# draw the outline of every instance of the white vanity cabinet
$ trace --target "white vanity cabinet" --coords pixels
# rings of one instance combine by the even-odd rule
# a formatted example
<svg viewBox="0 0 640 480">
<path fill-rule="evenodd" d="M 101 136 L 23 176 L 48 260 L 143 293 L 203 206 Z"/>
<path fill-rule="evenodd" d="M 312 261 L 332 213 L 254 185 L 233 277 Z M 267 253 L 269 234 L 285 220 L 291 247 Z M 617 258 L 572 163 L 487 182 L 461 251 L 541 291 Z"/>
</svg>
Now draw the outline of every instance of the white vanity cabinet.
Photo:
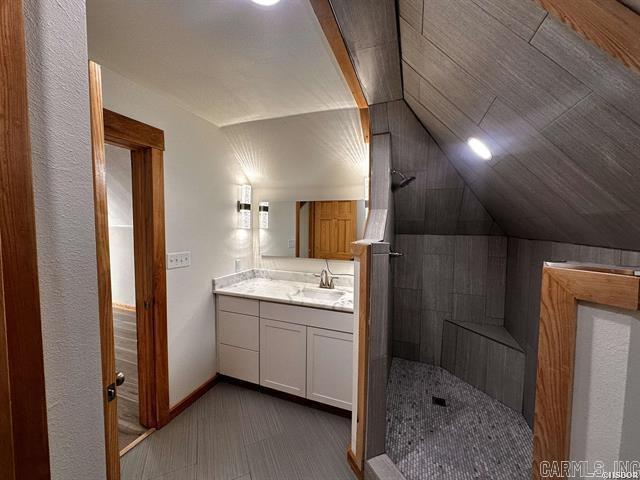
<svg viewBox="0 0 640 480">
<path fill-rule="evenodd" d="M 259 300 L 254 300 L 228 296 L 218 296 L 217 307 L 218 370 L 225 375 L 254 383 L 259 383 Z"/>
<path fill-rule="evenodd" d="M 353 361 L 353 347 L 352 334 L 310 327 L 307 327 L 307 398 L 337 407 L 350 410 L 352 405 L 352 368 L 344 368 L 345 364 L 350 366 Z"/>
<path fill-rule="evenodd" d="M 351 411 L 352 380 L 353 314 L 324 309 L 236 297 L 217 294 L 217 329 L 219 368 L 220 373 L 305 398 Z"/>
<path fill-rule="evenodd" d="M 260 385 L 303 397 L 306 396 L 306 368 L 307 326 L 261 318 L 260 323 Z"/>
</svg>

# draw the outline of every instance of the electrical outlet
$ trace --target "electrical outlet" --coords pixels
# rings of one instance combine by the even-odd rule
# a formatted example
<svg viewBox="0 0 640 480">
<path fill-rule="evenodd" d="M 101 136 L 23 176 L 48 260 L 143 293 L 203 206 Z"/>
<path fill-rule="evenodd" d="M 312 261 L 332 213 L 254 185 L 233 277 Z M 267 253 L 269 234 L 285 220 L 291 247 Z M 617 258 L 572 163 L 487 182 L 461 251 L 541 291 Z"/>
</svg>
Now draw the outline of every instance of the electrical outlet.
<svg viewBox="0 0 640 480">
<path fill-rule="evenodd" d="M 235 272 L 240 272 L 241 268 L 241 260 L 239 259 L 235 259 Z"/>
<path fill-rule="evenodd" d="M 288 242 L 288 247 L 289 249 L 294 248 L 295 248 L 295 240 L 293 239 L 289 239 Z"/>
<path fill-rule="evenodd" d="M 191 264 L 191 251 L 181 252 L 171 253 L 167 254 L 167 269 L 172 269 L 189 267 Z"/>
</svg>

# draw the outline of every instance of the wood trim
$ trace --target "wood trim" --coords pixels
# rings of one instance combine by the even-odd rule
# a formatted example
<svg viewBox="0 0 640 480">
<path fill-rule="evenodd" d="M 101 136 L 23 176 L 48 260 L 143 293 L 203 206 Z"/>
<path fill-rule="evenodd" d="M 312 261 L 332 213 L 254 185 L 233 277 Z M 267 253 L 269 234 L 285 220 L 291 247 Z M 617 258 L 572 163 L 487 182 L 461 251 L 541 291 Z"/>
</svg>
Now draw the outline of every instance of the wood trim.
<svg viewBox="0 0 640 480">
<path fill-rule="evenodd" d="M 352 246 L 353 256 L 359 260 L 359 283 L 357 287 L 359 291 L 358 310 L 358 356 L 357 395 L 356 448 L 355 452 L 350 451 L 353 456 L 352 460 L 359 471 L 364 471 L 365 435 L 367 408 L 368 357 L 369 335 L 368 331 L 370 303 L 370 271 L 371 249 L 370 244 L 354 243 Z"/>
<path fill-rule="evenodd" d="M 640 74 L 640 41 L 638 41 L 638 32 L 640 32 L 640 16 L 635 12 L 617 0 L 536 0 L 541 6 L 555 17 L 567 25 L 583 37 L 594 44 L 629 68 Z"/>
<path fill-rule="evenodd" d="M 578 302 L 583 301 L 632 310 L 640 309 L 640 277 L 582 269 L 552 267 L 547 265 L 543 268 L 541 297 L 534 433 L 533 477 L 540 480 L 540 462 L 561 462 L 569 459 L 570 449 L 571 417 L 573 393 L 573 378 L 575 358 Z"/>
<path fill-rule="evenodd" d="M 363 89 L 351 60 L 350 55 L 341 32 L 329 0 L 310 0 L 311 5 L 342 72 L 344 78 L 352 94 L 360 113 L 361 125 L 365 142 L 369 144 L 370 138 L 370 125 L 368 104 Z"/>
<path fill-rule="evenodd" d="M 164 151 L 164 132 L 159 129 L 104 108 L 104 133 L 106 142 L 132 150 L 147 148 L 152 148 Z"/>
<path fill-rule="evenodd" d="M 171 407 L 169 415 L 171 420 L 175 418 L 199 399 L 218 383 L 219 383 L 221 376 L 217 372 L 214 376 L 206 381 L 198 387 L 190 394 L 173 407 Z"/>
<path fill-rule="evenodd" d="M 3 477 L 21 479 L 49 479 L 50 473 L 48 432 L 38 272 L 34 200 L 33 193 L 27 88 L 27 77 L 22 0 L 2 2 L 0 9 L 0 213 L 0 279 L 4 279 L 0 347 L 0 424 L 2 428 L 0 447 L 0 463 Z"/>
<path fill-rule="evenodd" d="M 121 457 L 123 456 L 139 444 L 149 436 L 157 430 L 154 428 L 150 428 L 139 436 L 133 441 L 121 450 L 120 449 L 119 456 Z"/>
<path fill-rule="evenodd" d="M 140 421 L 144 426 L 160 428 L 169 422 L 168 362 L 166 278 L 166 257 L 164 216 L 163 151 L 153 148 L 145 148 L 131 151 L 132 166 L 134 233 L 134 249 L 136 277 L 136 308 L 139 360 L 138 365 L 139 381 Z"/>
<path fill-rule="evenodd" d="M 96 248 L 98 293 L 99 321 L 101 344 L 102 376 L 102 389 L 105 429 L 106 471 L 108 480 L 116 480 L 120 479 L 117 402 L 107 400 L 107 387 L 115 382 L 116 371 L 111 284 L 106 175 L 106 163 L 104 143 L 103 101 L 102 97 L 101 66 L 93 62 L 89 62 L 90 117 L 92 150 Z"/>
<path fill-rule="evenodd" d="M 350 448 L 347 451 L 347 461 L 349 465 L 353 472 L 359 480 L 364 480 L 364 468 L 360 468 L 357 463 L 355 456 Z"/>
</svg>

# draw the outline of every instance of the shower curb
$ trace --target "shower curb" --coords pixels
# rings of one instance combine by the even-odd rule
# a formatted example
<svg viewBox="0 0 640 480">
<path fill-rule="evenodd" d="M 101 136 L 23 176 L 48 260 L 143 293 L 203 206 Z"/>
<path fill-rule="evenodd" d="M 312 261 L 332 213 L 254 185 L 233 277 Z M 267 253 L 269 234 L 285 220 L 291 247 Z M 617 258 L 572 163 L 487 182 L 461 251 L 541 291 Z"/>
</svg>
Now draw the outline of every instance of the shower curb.
<svg viewBox="0 0 640 480">
<path fill-rule="evenodd" d="M 382 454 L 366 461 L 365 463 L 364 480 L 406 480 L 404 476 L 390 458 L 386 454 Z"/>
</svg>

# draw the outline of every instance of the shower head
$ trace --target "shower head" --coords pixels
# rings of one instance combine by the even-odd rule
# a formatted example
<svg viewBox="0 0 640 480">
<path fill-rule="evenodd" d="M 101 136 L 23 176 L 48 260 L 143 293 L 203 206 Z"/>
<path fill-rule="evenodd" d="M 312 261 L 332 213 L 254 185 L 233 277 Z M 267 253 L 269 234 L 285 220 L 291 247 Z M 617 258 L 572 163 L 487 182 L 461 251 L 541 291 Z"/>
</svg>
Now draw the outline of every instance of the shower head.
<svg viewBox="0 0 640 480">
<path fill-rule="evenodd" d="M 401 172 L 395 169 L 391 169 L 391 175 L 392 175 L 396 174 L 400 176 L 401 180 L 399 184 L 392 184 L 392 191 L 397 191 L 395 190 L 401 189 L 405 187 L 414 181 L 417 177 L 413 176 L 408 177 Z"/>
</svg>

